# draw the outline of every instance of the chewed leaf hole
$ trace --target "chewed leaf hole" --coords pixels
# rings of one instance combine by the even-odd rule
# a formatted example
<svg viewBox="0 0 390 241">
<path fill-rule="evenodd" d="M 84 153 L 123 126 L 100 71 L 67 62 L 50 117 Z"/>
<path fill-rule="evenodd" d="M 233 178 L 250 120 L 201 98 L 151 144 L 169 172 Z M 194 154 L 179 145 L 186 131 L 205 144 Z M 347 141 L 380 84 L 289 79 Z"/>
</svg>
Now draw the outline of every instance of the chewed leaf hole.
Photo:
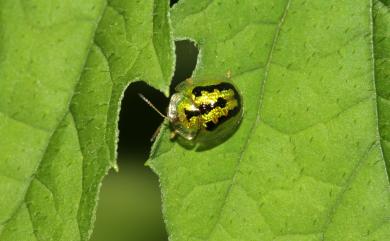
<svg viewBox="0 0 390 241">
<path fill-rule="evenodd" d="M 149 86 L 144 82 L 137 82 L 130 85 L 126 91 L 122 103 L 119 122 L 119 135 L 118 152 L 119 158 L 135 154 L 140 156 L 144 161 L 146 161 L 150 152 L 151 144 L 150 138 L 152 137 L 155 131 L 164 120 L 140 98 L 138 94 L 141 93 L 151 101 L 155 107 L 165 114 L 169 100 L 159 91 Z"/>
<path fill-rule="evenodd" d="M 104 179 L 101 191 L 95 228 L 91 241 L 103 241 L 108 240 L 119 241 L 126 240 L 149 241 L 164 241 L 168 240 L 162 216 L 159 185 L 157 176 L 150 169 L 144 165 L 149 156 L 152 143 L 150 139 L 164 120 L 138 96 L 139 92 L 164 114 L 170 100 L 159 91 L 140 81 L 131 84 L 126 90 L 122 101 L 119 122 L 118 162 L 119 172 L 111 171 L 109 175 Z M 175 42 L 176 48 L 176 67 L 171 86 L 171 94 L 176 85 L 191 76 L 197 63 L 198 49 L 192 41 L 184 40 Z"/>
<path fill-rule="evenodd" d="M 176 85 L 183 81 L 191 76 L 197 64 L 197 60 L 199 51 L 195 43 L 189 40 L 182 40 L 178 41 L 175 41 L 176 51 L 176 66 L 173 78 L 171 84 L 171 93 L 173 93 Z"/>
<path fill-rule="evenodd" d="M 118 164 L 119 168 L 119 172 L 111 171 L 107 177 L 103 181 L 97 213 L 96 223 L 92 239 L 94 241 L 104 241 L 108 240 L 115 241 L 133 240 L 142 241 L 164 241 L 168 240 L 162 216 L 159 185 L 157 176 L 147 167 L 144 164 L 148 158 L 152 142 L 150 140 L 154 132 L 161 123 L 164 120 L 150 108 L 146 104 L 137 94 L 142 93 L 164 113 L 167 106 L 168 100 L 162 93 L 154 89 L 143 82 L 137 82 L 130 85 L 125 92 L 122 102 L 119 123 Z"/>
<path fill-rule="evenodd" d="M 171 7 L 177 3 L 178 2 L 180 1 L 178 0 L 171 0 L 170 3 L 170 7 Z"/>
</svg>

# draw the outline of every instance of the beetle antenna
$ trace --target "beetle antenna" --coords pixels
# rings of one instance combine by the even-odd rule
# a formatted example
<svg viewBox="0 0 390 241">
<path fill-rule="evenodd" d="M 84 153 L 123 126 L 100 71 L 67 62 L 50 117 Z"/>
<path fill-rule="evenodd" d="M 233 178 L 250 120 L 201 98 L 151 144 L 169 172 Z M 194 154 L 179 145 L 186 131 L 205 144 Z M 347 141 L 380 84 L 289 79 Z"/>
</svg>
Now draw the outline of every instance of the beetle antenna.
<svg viewBox="0 0 390 241">
<path fill-rule="evenodd" d="M 138 93 L 138 94 L 143 101 L 144 101 L 153 109 L 161 116 L 164 118 L 168 119 L 168 117 L 160 112 L 147 98 L 140 93 Z"/>
</svg>

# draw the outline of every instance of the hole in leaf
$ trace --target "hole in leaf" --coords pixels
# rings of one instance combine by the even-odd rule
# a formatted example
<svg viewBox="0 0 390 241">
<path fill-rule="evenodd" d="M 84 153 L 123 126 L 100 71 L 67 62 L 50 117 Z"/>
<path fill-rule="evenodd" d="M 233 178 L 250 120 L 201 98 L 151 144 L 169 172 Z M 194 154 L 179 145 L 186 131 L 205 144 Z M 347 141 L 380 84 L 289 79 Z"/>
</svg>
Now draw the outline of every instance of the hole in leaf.
<svg viewBox="0 0 390 241">
<path fill-rule="evenodd" d="M 104 178 L 98 206 L 96 223 L 91 241 L 164 241 L 168 240 L 162 216 L 160 194 L 158 178 L 149 167 L 144 165 L 149 156 L 151 145 L 150 139 L 157 128 L 162 123 L 163 119 L 140 98 L 137 93 L 142 93 L 164 113 L 169 100 L 160 92 L 154 89 L 143 82 L 137 82 L 130 85 L 125 92 L 120 113 L 119 127 L 118 160 L 119 172 L 111 170 L 108 176 Z"/>
<path fill-rule="evenodd" d="M 180 0 L 170 0 L 170 7 L 171 7 L 179 1 Z"/>
<path fill-rule="evenodd" d="M 174 76 L 170 88 L 170 92 L 173 93 L 176 86 L 178 84 L 191 76 L 196 66 L 199 52 L 198 48 L 195 45 L 195 43 L 189 40 L 182 40 L 180 41 L 175 41 L 176 51 L 176 66 Z"/>
<path fill-rule="evenodd" d="M 169 100 L 159 91 L 149 86 L 144 82 L 137 82 L 130 85 L 126 91 L 122 103 L 119 124 L 119 131 L 120 129 L 118 148 L 118 158 L 126 158 L 130 155 L 139 155 L 141 159 L 147 160 L 148 159 L 152 143 L 150 142 L 150 138 L 153 136 L 154 132 L 159 126 L 163 122 L 163 118 L 161 117 L 140 98 L 138 94 L 141 93 L 147 98 L 163 113 L 165 113 Z"/>
<path fill-rule="evenodd" d="M 160 92 L 154 89 L 143 82 L 137 82 L 131 84 L 125 92 L 121 107 L 119 126 L 118 159 L 119 173 L 111 170 L 109 175 L 104 179 L 101 191 L 95 227 L 90 241 L 164 241 L 168 240 L 162 216 L 160 194 L 158 178 L 150 169 L 144 165 L 149 156 L 152 143 L 149 139 L 164 120 L 137 95 L 141 93 L 151 101 L 161 112 L 165 113 L 169 100 Z M 192 41 L 186 40 L 176 42 L 176 70 L 171 85 L 171 93 L 177 84 L 191 76 L 197 62 L 198 50 Z"/>
</svg>

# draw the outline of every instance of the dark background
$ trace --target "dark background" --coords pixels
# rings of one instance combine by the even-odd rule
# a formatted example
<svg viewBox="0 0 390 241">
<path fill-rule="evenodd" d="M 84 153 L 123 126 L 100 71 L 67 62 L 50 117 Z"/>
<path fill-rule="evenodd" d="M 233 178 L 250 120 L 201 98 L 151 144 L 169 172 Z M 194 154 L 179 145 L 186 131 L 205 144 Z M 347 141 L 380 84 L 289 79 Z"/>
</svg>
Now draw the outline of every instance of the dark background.
<svg viewBox="0 0 390 241">
<path fill-rule="evenodd" d="M 158 177 L 144 164 L 148 158 L 151 146 L 150 138 L 164 119 L 139 98 L 138 93 L 142 93 L 146 97 L 164 114 L 170 100 L 160 92 L 140 81 L 130 85 L 125 92 L 121 107 L 119 126 L 118 160 L 119 172 L 112 170 L 104 179 L 99 199 L 95 226 L 91 241 L 164 241 L 168 240 L 161 212 L 161 200 Z M 192 72 L 195 67 L 198 51 L 191 41 L 177 41 L 176 46 L 176 70 L 171 86 L 171 92 L 178 83 L 191 76 Z M 176 2 L 171 0 L 171 5 Z"/>
</svg>

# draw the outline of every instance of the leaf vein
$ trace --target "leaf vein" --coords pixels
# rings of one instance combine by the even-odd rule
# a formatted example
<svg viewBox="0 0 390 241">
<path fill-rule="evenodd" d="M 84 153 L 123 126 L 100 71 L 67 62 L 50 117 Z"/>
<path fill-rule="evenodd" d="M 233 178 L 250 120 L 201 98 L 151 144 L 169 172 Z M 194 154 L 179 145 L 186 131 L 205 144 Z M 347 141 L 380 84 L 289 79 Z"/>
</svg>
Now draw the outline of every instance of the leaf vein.
<svg viewBox="0 0 390 241">
<path fill-rule="evenodd" d="M 329 208 L 329 212 L 327 216 L 327 219 L 322 230 L 322 234 L 321 241 L 325 241 L 325 234 L 329 227 L 332 223 L 332 220 L 335 215 L 337 210 L 344 198 L 349 189 L 359 172 L 364 162 L 368 160 L 368 156 L 370 153 L 374 148 L 379 146 L 379 142 L 375 142 L 371 144 L 367 150 L 357 162 L 353 168 L 345 183 L 343 188 L 340 192 L 335 200 L 335 201 Z"/>
<path fill-rule="evenodd" d="M 222 213 L 225 207 L 233 186 L 234 186 L 237 175 L 239 172 L 240 166 L 244 156 L 244 154 L 249 145 L 249 141 L 253 132 L 257 125 L 260 119 L 260 111 L 262 107 L 263 97 L 264 95 L 265 83 L 268 78 L 269 71 L 271 64 L 273 56 L 274 51 L 280 35 L 281 29 L 284 23 L 290 6 L 291 0 L 287 0 L 283 13 L 276 28 L 270 51 L 265 69 L 265 73 L 262 82 L 260 91 L 260 95 L 258 103 L 258 108 L 256 116 L 257 116 L 255 121 L 250 129 L 249 133 L 244 144 L 235 168 L 231 183 L 228 188 L 222 202 L 223 203 L 218 211 L 217 216 L 217 220 L 207 236 L 207 240 L 209 240 L 217 225 L 222 215 Z"/>
</svg>

